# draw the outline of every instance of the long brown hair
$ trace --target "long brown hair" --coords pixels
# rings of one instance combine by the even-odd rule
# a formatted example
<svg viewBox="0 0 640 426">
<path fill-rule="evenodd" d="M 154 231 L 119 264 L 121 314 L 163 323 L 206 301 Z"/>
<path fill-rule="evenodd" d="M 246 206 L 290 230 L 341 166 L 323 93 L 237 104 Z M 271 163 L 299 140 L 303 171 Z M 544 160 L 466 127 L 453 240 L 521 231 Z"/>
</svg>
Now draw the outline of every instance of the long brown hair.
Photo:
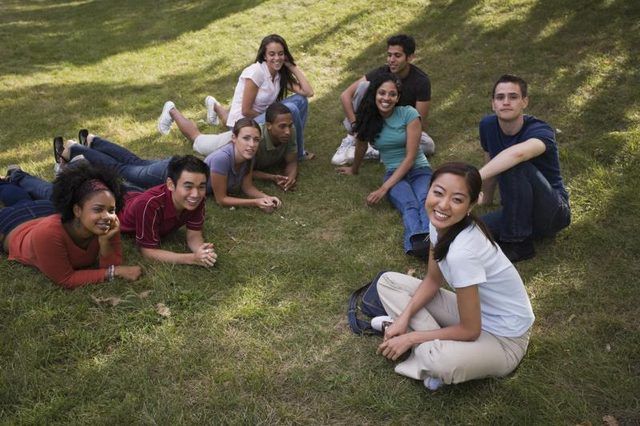
<svg viewBox="0 0 640 426">
<path fill-rule="evenodd" d="M 270 34 L 262 39 L 256 58 L 256 62 L 263 63 L 265 60 L 266 48 L 269 43 L 277 43 L 283 46 L 285 56 L 285 60 L 294 66 L 296 65 L 293 57 L 290 52 L 287 44 L 284 38 L 277 34 Z M 299 83 L 297 79 L 289 69 L 284 64 L 278 72 L 280 75 L 280 90 L 276 100 L 281 101 L 286 97 L 288 89 L 295 84 Z"/>
</svg>

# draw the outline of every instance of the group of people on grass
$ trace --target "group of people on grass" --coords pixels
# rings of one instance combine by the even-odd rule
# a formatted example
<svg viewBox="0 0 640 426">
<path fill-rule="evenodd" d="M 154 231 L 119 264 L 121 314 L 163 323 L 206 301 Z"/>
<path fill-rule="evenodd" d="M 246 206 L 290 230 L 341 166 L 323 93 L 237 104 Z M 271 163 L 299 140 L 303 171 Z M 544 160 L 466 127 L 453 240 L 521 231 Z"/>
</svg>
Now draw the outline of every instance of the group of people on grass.
<svg viewBox="0 0 640 426">
<path fill-rule="evenodd" d="M 513 263 L 534 256 L 533 240 L 552 236 L 570 223 L 569 199 L 560 172 L 558 150 L 553 129 L 543 121 L 523 113 L 528 104 L 527 83 L 519 77 L 504 74 L 494 85 L 491 102 L 493 113 L 480 121 L 480 141 L 487 160 L 481 170 L 464 163 L 446 163 L 433 172 L 427 156 L 434 154 L 435 144 L 425 131 L 430 104 L 431 87 L 428 75 L 414 65 L 415 43 L 411 36 L 397 35 L 387 39 L 387 64 L 370 72 L 350 85 L 341 95 L 348 134 L 331 160 L 340 174 L 356 175 L 366 158 L 380 158 L 386 169 L 380 187 L 366 196 L 367 204 L 376 204 L 386 197 L 402 215 L 405 252 L 427 260 L 427 276 L 422 280 L 394 272 L 384 273 L 376 286 L 387 316 L 372 319 L 372 326 L 385 333 L 378 352 L 392 360 L 408 357 L 396 365 L 396 372 L 423 381 L 428 388 L 490 376 L 503 376 L 514 370 L 526 352 L 534 316 L 522 281 Z M 0 236 L 9 258 L 38 268 L 53 281 L 68 288 L 120 278 L 136 280 L 142 272 L 139 266 L 123 266 L 120 233 L 131 234 L 144 257 L 164 262 L 213 266 L 218 258 L 211 243 L 205 241 L 202 231 L 205 216 L 204 201 L 209 192 L 221 206 L 255 206 L 268 213 L 282 205 L 279 198 L 262 193 L 253 183 L 253 178 L 269 180 L 286 192 L 297 184 L 298 162 L 314 158 L 304 147 L 304 129 L 312 87 L 279 35 L 264 37 L 255 62 L 241 73 L 229 111 L 209 95 L 205 100 L 208 123 L 215 124 L 221 119 L 230 130 L 221 134 L 204 134 L 168 100 L 158 120 L 158 131 L 167 135 L 174 122 L 199 154 L 206 156 L 203 161 L 191 155 L 146 161 L 118 145 L 81 129 L 77 142 L 54 138 L 54 157 L 63 167 L 52 184 L 12 167 L 0 182 Z M 177 253 L 161 249 L 161 238 L 186 224 L 189 253 Z M 479 218 L 472 213 L 475 206 L 492 204 L 496 182 L 499 186 L 502 208 Z M 282 174 L 271 173 L 280 164 Z M 446 282 L 454 291 L 440 288 Z"/>
</svg>

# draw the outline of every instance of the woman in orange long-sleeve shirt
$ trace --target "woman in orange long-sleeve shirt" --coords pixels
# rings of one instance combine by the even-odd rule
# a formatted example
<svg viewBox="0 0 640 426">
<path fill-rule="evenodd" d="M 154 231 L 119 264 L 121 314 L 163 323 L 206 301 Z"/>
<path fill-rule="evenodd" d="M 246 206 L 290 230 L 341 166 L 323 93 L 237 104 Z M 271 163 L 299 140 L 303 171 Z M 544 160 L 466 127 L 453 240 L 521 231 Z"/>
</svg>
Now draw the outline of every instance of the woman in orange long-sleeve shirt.
<svg viewBox="0 0 640 426">
<path fill-rule="evenodd" d="M 122 197 L 117 177 L 110 171 L 95 169 L 83 163 L 62 172 L 54 182 L 51 200 L 32 200 L 27 192 L 7 179 L 0 186 L 0 200 L 5 206 L 0 212 L 0 240 L 10 260 L 16 260 L 24 264 L 34 266 L 57 284 L 66 288 L 73 288 L 88 284 L 110 281 L 117 277 L 134 280 L 141 276 L 140 266 L 123 266 L 119 224 L 116 213 L 122 206 Z M 43 180 L 41 185 L 52 185 Z"/>
</svg>

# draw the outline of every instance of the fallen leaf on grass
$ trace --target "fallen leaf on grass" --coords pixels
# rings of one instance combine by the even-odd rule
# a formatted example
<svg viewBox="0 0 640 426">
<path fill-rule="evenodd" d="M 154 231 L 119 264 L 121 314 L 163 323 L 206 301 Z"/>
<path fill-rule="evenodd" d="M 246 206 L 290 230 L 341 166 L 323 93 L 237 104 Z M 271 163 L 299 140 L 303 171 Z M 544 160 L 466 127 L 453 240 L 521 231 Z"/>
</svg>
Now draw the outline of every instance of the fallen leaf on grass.
<svg viewBox="0 0 640 426">
<path fill-rule="evenodd" d="M 602 419 L 605 425 L 608 426 L 618 426 L 619 423 L 618 422 L 616 418 L 610 415 L 604 415 Z"/>
<path fill-rule="evenodd" d="M 139 299 L 145 299 L 149 296 L 152 291 L 153 290 L 145 290 L 138 294 L 137 295 Z"/>
<path fill-rule="evenodd" d="M 570 323 L 572 321 L 576 318 L 576 315 L 575 314 L 571 314 L 569 318 L 567 319 L 566 323 Z"/>
<path fill-rule="evenodd" d="M 112 306 L 116 306 L 122 302 L 122 299 L 116 296 L 113 296 L 105 298 L 100 298 L 93 295 L 91 295 L 92 301 L 98 305 L 105 304 L 107 304 Z"/>
<path fill-rule="evenodd" d="M 414 268 L 409 268 L 406 273 L 406 275 L 412 276 L 415 277 L 416 271 L 416 269 Z"/>
<path fill-rule="evenodd" d="M 166 305 L 162 303 L 159 303 L 155 305 L 156 311 L 160 316 L 164 317 L 168 317 L 171 315 L 171 311 L 170 310 Z"/>
<path fill-rule="evenodd" d="M 605 350 L 606 352 L 610 352 L 611 350 L 611 346 L 608 342 L 605 346 Z"/>
</svg>

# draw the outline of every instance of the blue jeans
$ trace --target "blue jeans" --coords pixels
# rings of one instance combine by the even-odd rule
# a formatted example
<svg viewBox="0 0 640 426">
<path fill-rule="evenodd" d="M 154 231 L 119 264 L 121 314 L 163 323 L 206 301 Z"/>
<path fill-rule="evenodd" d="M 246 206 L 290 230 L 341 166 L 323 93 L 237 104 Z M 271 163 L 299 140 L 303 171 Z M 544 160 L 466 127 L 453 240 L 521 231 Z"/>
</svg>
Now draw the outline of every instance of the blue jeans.
<svg viewBox="0 0 640 426">
<path fill-rule="evenodd" d="M 153 186 L 165 183 L 167 176 L 167 167 L 172 157 L 158 160 L 145 160 L 140 158 L 125 148 L 106 140 L 96 136 L 93 140 L 90 148 L 84 146 L 79 144 L 73 144 L 70 149 L 71 158 L 82 154 L 91 164 L 98 165 L 115 170 L 123 179 L 137 187 L 142 188 L 149 188 Z"/>
<path fill-rule="evenodd" d="M 0 235 L 5 236 L 19 225 L 29 220 L 50 215 L 57 212 L 50 200 L 32 200 L 27 191 L 16 184 L 9 182 L 0 182 L 0 201 L 6 206 L 0 210 Z M 0 245 L 1 250 L 2 244 Z"/>
<path fill-rule="evenodd" d="M 281 101 L 284 105 L 288 107 L 291 112 L 294 125 L 296 129 L 296 139 L 298 154 L 298 159 L 300 160 L 304 158 L 305 151 L 304 144 L 304 128 L 305 128 L 308 115 L 308 101 L 307 97 L 297 94 L 288 97 Z M 265 123 L 265 113 L 263 113 L 256 117 L 255 116 L 255 121 L 259 123 Z"/>
<path fill-rule="evenodd" d="M 11 183 L 15 184 L 28 194 L 29 198 L 35 200 L 47 200 L 51 199 L 53 188 L 53 184 L 31 175 L 21 170 L 16 170 L 11 173 L 10 178 Z"/>
<path fill-rule="evenodd" d="M 413 168 L 397 183 L 389 190 L 387 194 L 390 201 L 395 208 L 401 213 L 404 226 L 404 247 L 406 253 L 412 248 L 410 239 L 413 235 L 429 233 L 429 220 L 425 208 L 425 202 L 432 173 L 432 170 L 428 167 Z M 384 176 L 383 181 L 388 180 L 395 170 L 388 170 Z"/>
<path fill-rule="evenodd" d="M 497 176 L 500 192 L 502 209 L 486 214 L 482 218 L 497 240 L 508 242 L 519 242 L 531 237 L 536 238 L 552 236 L 570 224 L 570 210 L 567 193 L 552 188 L 542 173 L 531 162 L 523 162 L 503 172 Z"/>
</svg>

